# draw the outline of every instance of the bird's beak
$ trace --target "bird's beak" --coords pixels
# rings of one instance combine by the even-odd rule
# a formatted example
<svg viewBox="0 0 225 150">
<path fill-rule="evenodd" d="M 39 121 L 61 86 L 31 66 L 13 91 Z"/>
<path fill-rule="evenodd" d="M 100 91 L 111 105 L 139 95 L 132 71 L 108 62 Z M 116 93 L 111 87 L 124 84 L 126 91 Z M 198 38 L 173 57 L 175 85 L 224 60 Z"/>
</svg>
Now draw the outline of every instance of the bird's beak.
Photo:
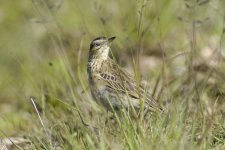
<svg viewBox="0 0 225 150">
<path fill-rule="evenodd" d="M 111 43 L 116 37 L 115 36 L 113 37 L 108 38 L 108 42 Z"/>
</svg>

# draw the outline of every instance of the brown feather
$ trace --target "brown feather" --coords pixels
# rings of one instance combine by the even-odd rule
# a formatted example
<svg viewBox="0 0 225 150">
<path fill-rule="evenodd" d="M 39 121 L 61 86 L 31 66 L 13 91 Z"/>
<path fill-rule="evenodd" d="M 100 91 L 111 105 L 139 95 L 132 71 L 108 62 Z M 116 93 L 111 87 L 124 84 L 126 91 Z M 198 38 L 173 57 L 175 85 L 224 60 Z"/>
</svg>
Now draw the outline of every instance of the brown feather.
<svg viewBox="0 0 225 150">
<path fill-rule="evenodd" d="M 116 91 L 124 94 L 125 93 L 126 93 L 133 98 L 138 99 L 146 99 L 146 103 L 147 105 L 156 109 L 160 109 L 156 102 L 144 88 L 142 84 L 138 85 L 137 84 L 134 77 L 129 73 L 126 71 L 121 69 L 113 60 L 109 58 L 108 60 L 102 61 L 102 64 L 100 70 L 100 75 L 101 79 L 105 81 L 105 85 L 111 89 L 116 90 Z M 113 76 L 113 81 L 112 79 Z"/>
</svg>

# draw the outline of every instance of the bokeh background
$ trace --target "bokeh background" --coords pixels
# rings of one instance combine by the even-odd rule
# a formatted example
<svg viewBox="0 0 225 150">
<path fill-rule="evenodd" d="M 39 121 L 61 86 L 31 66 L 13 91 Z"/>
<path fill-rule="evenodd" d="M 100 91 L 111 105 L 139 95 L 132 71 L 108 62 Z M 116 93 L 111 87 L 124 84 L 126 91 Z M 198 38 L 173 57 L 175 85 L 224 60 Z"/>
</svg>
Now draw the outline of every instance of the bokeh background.
<svg viewBox="0 0 225 150">
<path fill-rule="evenodd" d="M 224 146 L 225 88 L 225 53 L 224 49 L 225 15 L 225 1 L 219 0 L 125 0 L 35 0 L 16 1 L 1 0 L 0 5 L 0 137 L 16 137 L 21 136 L 31 139 L 33 143 L 40 143 L 37 147 L 47 145 L 48 138 L 45 133 L 31 100 L 33 99 L 49 133 L 53 136 L 52 141 L 57 141 L 66 147 L 83 148 L 87 145 L 91 148 L 99 148 L 101 144 L 116 149 L 127 147 L 126 140 L 120 144 L 120 140 L 107 141 L 106 131 L 100 134 L 100 139 L 96 139 L 93 132 L 83 126 L 78 114 L 82 114 L 85 119 L 102 128 L 100 112 L 104 111 L 100 106 L 96 105 L 91 98 L 87 83 L 86 67 L 90 41 L 99 36 L 117 36 L 112 46 L 112 52 L 118 63 L 132 73 L 136 73 L 150 85 L 152 93 L 159 101 L 163 105 L 172 111 L 171 115 L 175 120 L 184 110 L 187 117 L 180 120 L 168 122 L 170 134 L 154 145 L 163 148 L 167 145 L 170 149 L 184 148 L 189 144 L 193 144 L 193 149 L 200 145 L 200 148 L 207 148 L 213 145 Z M 95 142 L 104 140 L 98 144 L 84 144 L 89 141 Z M 170 141 L 176 138 L 177 145 Z M 172 128 L 179 128 L 179 132 Z M 161 138 L 157 137 L 156 141 Z M 81 132 L 86 134 L 79 134 Z"/>
</svg>

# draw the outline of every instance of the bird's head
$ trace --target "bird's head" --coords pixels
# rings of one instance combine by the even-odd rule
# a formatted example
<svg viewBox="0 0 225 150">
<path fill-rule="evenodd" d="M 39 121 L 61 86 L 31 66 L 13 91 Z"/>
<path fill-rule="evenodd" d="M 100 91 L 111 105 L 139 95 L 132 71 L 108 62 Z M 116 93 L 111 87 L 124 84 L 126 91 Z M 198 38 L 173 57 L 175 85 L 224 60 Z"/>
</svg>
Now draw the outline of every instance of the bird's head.
<svg viewBox="0 0 225 150">
<path fill-rule="evenodd" d="M 90 45 L 89 58 L 103 59 L 107 59 L 108 58 L 108 54 L 109 52 L 110 46 L 112 42 L 116 37 L 112 37 L 108 38 L 104 37 L 100 37 L 96 38 L 92 41 Z"/>
</svg>

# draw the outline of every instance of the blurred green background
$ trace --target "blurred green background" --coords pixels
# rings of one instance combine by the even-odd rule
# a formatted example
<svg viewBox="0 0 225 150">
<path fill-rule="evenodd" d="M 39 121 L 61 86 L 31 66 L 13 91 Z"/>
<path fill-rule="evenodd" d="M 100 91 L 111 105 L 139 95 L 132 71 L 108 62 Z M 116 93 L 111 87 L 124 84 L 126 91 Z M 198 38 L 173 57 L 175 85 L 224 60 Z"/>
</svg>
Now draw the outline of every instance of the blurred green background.
<svg viewBox="0 0 225 150">
<path fill-rule="evenodd" d="M 161 103 L 178 103 L 176 109 L 180 110 L 179 106 L 187 99 L 192 102 L 188 106 L 190 121 L 202 120 L 192 117 L 199 113 L 204 116 L 205 111 L 211 111 L 217 123 L 223 126 L 225 93 L 225 66 L 224 35 L 225 1 L 219 0 L 146 0 L 75 0 L 31 0 L 17 1 L 1 0 L 0 5 L 0 132 L 0 137 L 11 136 L 32 136 L 33 132 L 38 137 L 37 132 L 42 131 L 38 117 L 29 98 L 34 97 L 43 118 L 49 127 L 58 123 L 68 121 L 72 118 L 79 118 L 76 113 L 68 112 L 67 108 L 62 102 L 72 106 L 80 111 L 91 120 L 90 114 L 97 107 L 90 97 L 87 82 L 86 67 L 90 42 L 97 36 L 116 36 L 117 38 L 112 46 L 112 51 L 120 65 L 132 72 L 135 65 L 139 64 L 138 74 L 157 88 L 155 96 L 162 99 Z M 216 109 L 210 107 L 221 103 Z M 139 63 L 137 57 L 139 53 Z"/>
</svg>

